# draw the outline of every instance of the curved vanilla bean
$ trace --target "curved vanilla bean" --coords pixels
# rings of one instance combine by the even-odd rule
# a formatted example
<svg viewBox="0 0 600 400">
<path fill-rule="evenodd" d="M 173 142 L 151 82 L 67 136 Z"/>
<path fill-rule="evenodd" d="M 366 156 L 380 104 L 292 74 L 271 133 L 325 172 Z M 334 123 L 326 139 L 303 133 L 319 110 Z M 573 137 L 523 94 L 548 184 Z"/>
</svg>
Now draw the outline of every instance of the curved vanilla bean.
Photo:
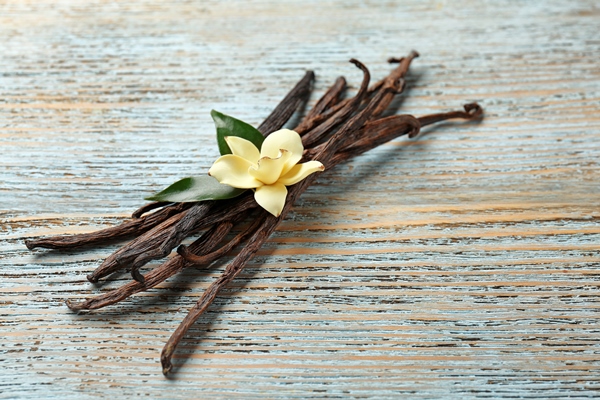
<svg viewBox="0 0 600 400">
<path fill-rule="evenodd" d="M 192 264 L 186 262 L 181 256 L 175 256 L 149 272 L 144 277 L 144 283 L 133 280 L 118 288 L 86 300 L 82 301 L 67 300 L 66 304 L 71 309 L 75 311 L 97 309 L 120 302 L 134 294 L 147 290 L 155 286 Z M 234 225 L 232 221 L 222 221 L 205 232 L 195 241 L 189 246 L 189 250 L 199 254 L 207 254 L 217 246 L 225 237 Z M 214 261 L 216 257 L 206 263 Z"/>
<path fill-rule="evenodd" d="M 376 93 L 385 88 L 396 87 L 396 92 L 388 91 L 372 114 L 371 119 L 374 119 L 380 116 L 389 106 L 395 96 L 403 91 L 404 85 L 399 83 L 399 81 L 404 79 L 408 71 L 412 61 L 420 55 L 414 50 L 409 53 L 409 55 L 400 59 L 390 58 L 387 62 L 398 62 L 399 64 L 388 76 L 376 84 L 370 93 Z"/>
<path fill-rule="evenodd" d="M 78 247 L 86 245 L 104 243 L 116 239 L 148 231 L 169 218 L 191 207 L 192 203 L 178 203 L 138 219 L 130 220 L 124 222 L 119 225 L 93 232 L 74 235 L 66 235 L 56 236 L 33 240 L 29 240 L 25 241 L 27 248 L 31 250 L 38 247 L 52 249 L 62 249 Z"/>
<path fill-rule="evenodd" d="M 330 162 L 331 166 L 336 165 L 350 158 L 374 148 L 382 144 L 405 134 L 409 134 L 415 132 L 415 128 L 414 117 L 406 115 L 388 117 L 368 123 L 364 129 L 369 132 L 368 138 L 361 139 L 336 153 Z M 446 120 L 459 118 L 460 119 L 473 120 L 479 118 L 483 115 L 483 109 L 476 103 L 471 103 L 464 106 L 465 111 L 454 111 L 428 115 L 416 118 L 419 126 L 421 127 Z"/>
<path fill-rule="evenodd" d="M 370 74 L 367 68 L 359 61 L 354 58 L 349 61 L 363 71 L 363 79 L 360 88 L 356 95 L 347 102 L 338 110 L 332 115 L 328 116 L 328 118 L 321 122 L 312 129 L 304 134 L 302 138 L 305 149 L 313 145 L 323 139 L 337 127 L 346 121 L 358 108 L 367 95 L 370 78 Z"/>
<path fill-rule="evenodd" d="M 395 69 L 385 78 L 378 82 L 371 89 L 365 88 L 365 93 L 361 94 L 360 99 L 361 101 L 365 103 L 364 107 L 370 109 L 365 113 L 360 114 L 363 116 L 368 115 L 368 119 L 375 119 L 387 108 L 395 96 L 403 91 L 404 87 L 404 77 L 408 70 L 413 59 L 420 55 L 415 51 L 411 51 L 408 56 L 399 60 L 393 59 L 390 60 L 399 62 L 399 66 Z M 327 132 L 326 123 L 323 123 L 314 130 L 305 134 L 303 138 L 303 142 L 307 148 L 322 139 Z M 353 111 L 357 109 L 360 104 L 360 101 L 353 107 Z M 346 139 L 344 144 L 352 140 L 352 137 Z M 327 121 L 329 121 L 333 124 L 332 118 Z M 341 111 L 333 115 L 338 115 Z M 337 105 L 341 106 L 343 102 Z M 355 128 L 358 125 L 354 123 Z M 376 102 L 376 106 L 372 105 Z M 363 119 L 363 123 L 367 121 Z"/>
<path fill-rule="evenodd" d="M 465 111 L 454 111 L 443 113 L 433 114 L 424 116 L 418 118 L 422 126 L 423 126 L 453 118 L 472 119 L 480 118 L 483 114 L 483 110 L 479 104 L 475 103 L 470 103 L 463 106 Z"/>
</svg>

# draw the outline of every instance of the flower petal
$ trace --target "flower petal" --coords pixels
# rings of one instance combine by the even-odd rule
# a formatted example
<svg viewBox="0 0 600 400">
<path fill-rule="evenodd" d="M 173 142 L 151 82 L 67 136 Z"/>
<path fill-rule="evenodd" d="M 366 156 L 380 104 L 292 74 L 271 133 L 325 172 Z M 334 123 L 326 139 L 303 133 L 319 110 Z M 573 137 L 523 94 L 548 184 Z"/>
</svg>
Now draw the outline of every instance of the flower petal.
<svg viewBox="0 0 600 400">
<path fill-rule="evenodd" d="M 214 177 L 221 183 L 237 188 L 243 189 L 256 188 L 263 185 L 263 183 L 257 180 L 248 173 L 249 169 L 254 165 L 251 162 L 239 156 L 230 154 L 219 157 L 214 163 L 209 171 L 209 175 Z"/>
<path fill-rule="evenodd" d="M 264 157 L 259 160 L 257 165 L 249 169 L 249 174 L 266 185 L 274 184 L 280 178 L 283 169 L 292 154 L 288 151 L 282 150 L 277 158 Z"/>
<path fill-rule="evenodd" d="M 240 137 L 234 136 L 226 136 L 225 140 L 230 149 L 233 154 L 241 157 L 249 161 L 254 164 L 256 164 L 260 157 L 260 153 L 257 147 L 250 141 Z"/>
<path fill-rule="evenodd" d="M 276 182 L 275 184 L 262 186 L 256 189 L 254 195 L 256 202 L 263 208 L 272 214 L 277 217 L 281 214 L 285 204 L 287 193 L 285 185 Z"/>
<path fill-rule="evenodd" d="M 295 131 L 287 129 L 283 129 L 274 132 L 267 136 L 261 147 L 261 157 L 265 157 L 276 158 L 278 155 L 280 150 L 284 149 L 290 152 L 291 156 L 287 161 L 283 171 L 284 174 L 288 172 L 291 168 L 299 162 L 302 156 L 304 149 L 300 135 Z"/>
<path fill-rule="evenodd" d="M 324 167 L 322 163 L 318 161 L 310 161 L 300 164 L 295 165 L 288 173 L 280 177 L 277 183 L 281 183 L 285 185 L 292 185 L 304 179 L 311 174 L 318 171 L 323 171 Z"/>
</svg>

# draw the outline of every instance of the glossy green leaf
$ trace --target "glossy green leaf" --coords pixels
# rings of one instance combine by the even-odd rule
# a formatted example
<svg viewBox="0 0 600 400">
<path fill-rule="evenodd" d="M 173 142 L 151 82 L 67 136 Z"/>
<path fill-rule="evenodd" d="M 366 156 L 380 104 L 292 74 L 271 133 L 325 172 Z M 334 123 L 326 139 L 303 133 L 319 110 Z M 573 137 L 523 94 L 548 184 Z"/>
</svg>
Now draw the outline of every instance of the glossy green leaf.
<svg viewBox="0 0 600 400">
<path fill-rule="evenodd" d="M 211 114 L 217 130 L 217 139 L 219 150 L 221 155 L 231 154 L 231 151 L 225 140 L 225 136 L 237 136 L 250 141 L 260 150 L 260 149 L 265 138 L 256 128 L 242 121 L 212 109 Z"/>
<path fill-rule="evenodd" d="M 246 189 L 239 189 L 219 183 L 216 179 L 207 175 L 202 176 L 188 177 L 175 182 L 165 189 L 147 198 L 145 200 L 167 202 L 196 202 L 208 200 L 220 200 L 232 198 L 238 196 L 243 193 Z"/>
</svg>

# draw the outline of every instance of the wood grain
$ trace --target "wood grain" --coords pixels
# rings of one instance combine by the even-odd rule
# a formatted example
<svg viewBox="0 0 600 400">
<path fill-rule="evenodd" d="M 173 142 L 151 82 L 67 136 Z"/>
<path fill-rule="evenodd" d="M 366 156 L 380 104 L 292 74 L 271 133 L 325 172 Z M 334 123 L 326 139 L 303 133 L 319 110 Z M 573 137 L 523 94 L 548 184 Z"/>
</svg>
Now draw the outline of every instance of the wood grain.
<svg viewBox="0 0 600 400">
<path fill-rule="evenodd" d="M 152 398 L 594 398 L 600 394 L 600 166 L 600 128 L 599 9 L 595 1 L 499 2 L 456 1 L 296 1 L 110 2 L 0 1 L 0 303 L 0 398 L 76 398 L 146 396 Z M 460 108 L 463 103 L 477 101 L 486 109 L 486 119 L 480 123 L 448 123 L 430 128 L 419 140 L 396 140 L 323 174 L 252 263 L 198 322 L 176 355 L 177 374 L 169 381 L 162 376 L 158 358 L 161 347 L 194 302 L 223 269 L 221 263 L 208 271 L 190 270 L 121 305 L 86 314 L 71 314 L 63 301 L 89 297 L 129 280 L 125 274 L 98 288 L 84 278 L 120 244 L 77 251 L 27 251 L 23 240 L 53 234 L 87 232 L 120 222 L 142 203 L 142 197 L 184 176 L 206 171 L 218 154 L 209 113 L 213 108 L 257 125 L 308 68 L 318 74 L 311 103 L 340 75 L 345 75 L 355 91 L 361 74 L 346 61 L 353 56 L 369 66 L 375 79 L 388 73 L 387 57 L 404 55 L 413 48 L 421 53 L 408 78 L 408 89 L 398 104 L 403 112 L 419 115 Z"/>
</svg>

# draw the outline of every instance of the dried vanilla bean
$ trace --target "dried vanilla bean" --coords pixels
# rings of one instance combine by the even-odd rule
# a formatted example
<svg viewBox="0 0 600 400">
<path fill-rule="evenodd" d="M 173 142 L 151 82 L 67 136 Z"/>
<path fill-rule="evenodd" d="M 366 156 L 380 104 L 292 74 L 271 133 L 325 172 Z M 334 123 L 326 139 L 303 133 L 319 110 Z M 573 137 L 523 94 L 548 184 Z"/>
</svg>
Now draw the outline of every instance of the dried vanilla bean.
<svg viewBox="0 0 600 400">
<path fill-rule="evenodd" d="M 32 240 L 26 243 L 28 247 L 65 248 L 100 242 L 132 234 L 139 236 L 108 257 L 88 278 L 94 283 L 116 271 L 129 268 L 134 279 L 120 287 L 87 300 L 68 300 L 67 305 L 75 311 L 98 309 L 124 300 L 132 295 L 154 287 L 187 267 L 208 268 L 215 261 L 227 255 L 236 247 L 240 249 L 219 278 L 211 284 L 171 336 L 160 355 L 164 374 L 172 369 L 171 359 L 179 342 L 193 323 L 203 314 L 221 290 L 239 274 L 288 213 L 295 201 L 316 179 L 317 175 L 312 175 L 290 187 L 282 213 L 277 218 L 259 207 L 251 192 L 232 199 L 197 203 L 175 203 L 157 202 L 146 204 L 132 214 L 133 219 L 118 226 L 90 234 Z M 414 51 L 404 58 L 388 60 L 399 64 L 388 76 L 369 87 L 370 74 L 367 68 L 357 60 L 351 60 L 363 73 L 363 79 L 359 89 L 353 97 L 341 99 L 346 87 L 346 79 L 340 76 L 306 115 L 295 130 L 300 134 L 305 148 L 303 160 L 319 160 L 327 170 L 348 159 L 404 134 L 415 137 L 423 126 L 454 118 L 473 119 L 481 117 L 482 109 L 476 104 L 464 105 L 465 110 L 427 115 L 418 118 L 408 115 L 381 116 L 390 109 L 394 98 L 405 89 L 405 78 L 412 61 L 419 55 Z M 259 131 L 265 136 L 282 127 L 307 100 L 315 75 L 309 70 L 260 126 Z M 141 268 L 149 262 L 166 256 L 178 246 L 178 254 L 142 275 Z M 200 237 L 188 246 L 179 245 L 184 239 L 201 232 Z M 232 231 L 239 232 L 232 237 L 227 235 Z"/>
<path fill-rule="evenodd" d="M 122 224 L 95 232 L 72 235 L 57 236 L 25 241 L 27 248 L 31 250 L 38 247 L 53 249 L 63 249 L 74 248 L 86 245 L 105 243 L 117 239 L 145 232 L 163 222 L 169 218 L 191 207 L 191 203 L 177 203 L 146 216 L 123 222 Z"/>
</svg>

